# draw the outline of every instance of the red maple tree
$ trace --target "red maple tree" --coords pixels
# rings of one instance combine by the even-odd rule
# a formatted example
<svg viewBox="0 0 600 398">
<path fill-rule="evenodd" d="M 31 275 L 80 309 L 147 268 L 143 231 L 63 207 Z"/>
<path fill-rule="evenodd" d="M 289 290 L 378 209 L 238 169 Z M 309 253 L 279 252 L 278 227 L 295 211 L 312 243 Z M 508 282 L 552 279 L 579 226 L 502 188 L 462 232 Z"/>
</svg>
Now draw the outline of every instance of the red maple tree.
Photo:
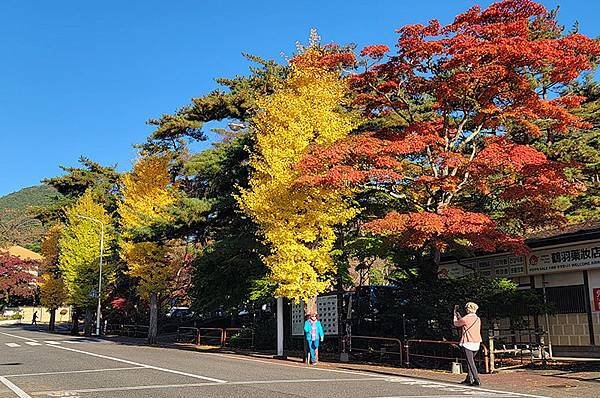
<svg viewBox="0 0 600 398">
<path fill-rule="evenodd" d="M 11 298 L 18 297 L 25 298 L 34 296 L 37 289 L 35 272 L 37 269 L 37 264 L 32 261 L 26 261 L 14 256 L 3 254 L 0 257 L 0 299 L 9 305 Z"/>
<path fill-rule="evenodd" d="M 368 121 L 361 132 L 330 147 L 315 147 L 299 166 L 303 171 L 302 184 L 356 185 L 383 191 L 395 197 L 401 204 L 384 216 L 366 223 L 365 228 L 374 233 L 386 235 L 402 246 L 417 249 L 432 258 L 431 275 L 435 275 L 441 254 L 452 247 L 460 246 L 473 251 L 524 250 L 523 234 L 527 231 L 563 221 L 555 201 L 560 196 L 577 194 L 580 187 L 566 178 L 565 165 L 554 162 L 530 145 L 533 139 L 552 134 L 568 134 L 571 128 L 587 126 L 571 112 L 584 98 L 562 94 L 569 83 L 591 68 L 600 55 L 600 44 L 579 33 L 563 34 L 554 14 L 537 3 L 526 0 L 506 0 L 493 4 L 483 11 L 477 6 L 456 17 L 453 23 L 443 26 L 435 19 L 424 25 L 408 25 L 398 30 L 397 53 L 387 56 L 389 49 L 384 45 L 368 46 L 361 51 L 367 65 L 364 72 L 351 75 L 348 80 L 355 94 L 354 104 Z"/>
</svg>

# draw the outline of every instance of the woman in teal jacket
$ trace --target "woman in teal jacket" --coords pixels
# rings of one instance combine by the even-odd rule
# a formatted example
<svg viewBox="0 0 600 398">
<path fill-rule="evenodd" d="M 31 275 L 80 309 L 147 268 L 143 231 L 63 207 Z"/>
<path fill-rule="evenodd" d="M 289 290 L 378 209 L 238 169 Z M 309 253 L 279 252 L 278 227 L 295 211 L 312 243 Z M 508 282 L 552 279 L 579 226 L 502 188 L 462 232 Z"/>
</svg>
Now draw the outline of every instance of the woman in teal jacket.
<svg viewBox="0 0 600 398">
<path fill-rule="evenodd" d="M 317 313 L 309 314 L 309 318 L 305 322 L 304 327 L 305 337 L 308 343 L 311 359 L 311 364 L 316 365 L 318 360 L 318 352 L 319 342 L 322 342 L 324 338 L 324 332 L 321 323 L 317 318 Z"/>
</svg>

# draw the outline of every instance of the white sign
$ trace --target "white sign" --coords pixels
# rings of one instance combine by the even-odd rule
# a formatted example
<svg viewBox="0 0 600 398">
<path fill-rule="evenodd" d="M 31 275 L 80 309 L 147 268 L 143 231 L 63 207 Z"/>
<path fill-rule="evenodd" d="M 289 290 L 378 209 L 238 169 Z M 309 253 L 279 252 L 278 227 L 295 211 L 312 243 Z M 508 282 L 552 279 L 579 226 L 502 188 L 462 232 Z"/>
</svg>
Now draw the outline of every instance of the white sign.
<svg viewBox="0 0 600 398">
<path fill-rule="evenodd" d="M 331 295 L 327 296 L 321 296 L 317 298 L 317 310 L 325 335 L 336 335 L 339 333 L 338 318 L 338 299 L 337 295 Z M 296 336 L 300 336 L 304 334 L 304 323 L 305 321 L 304 306 L 302 302 L 298 304 L 293 303 L 291 311 L 292 322 L 291 323 L 292 335 Z"/>
<path fill-rule="evenodd" d="M 582 270 L 600 268 L 600 242 L 596 241 L 582 244 L 533 251 L 532 253 L 528 255 L 527 262 L 528 274 L 533 275 L 560 272 Z"/>
<path fill-rule="evenodd" d="M 461 260 L 460 264 L 456 262 L 441 264 L 439 268 L 439 273 L 440 277 L 451 278 L 456 278 L 475 273 L 487 277 L 494 277 L 505 278 L 521 276 L 525 275 L 526 268 L 524 256 L 517 256 L 509 254 L 498 255 L 479 258 Z"/>
</svg>

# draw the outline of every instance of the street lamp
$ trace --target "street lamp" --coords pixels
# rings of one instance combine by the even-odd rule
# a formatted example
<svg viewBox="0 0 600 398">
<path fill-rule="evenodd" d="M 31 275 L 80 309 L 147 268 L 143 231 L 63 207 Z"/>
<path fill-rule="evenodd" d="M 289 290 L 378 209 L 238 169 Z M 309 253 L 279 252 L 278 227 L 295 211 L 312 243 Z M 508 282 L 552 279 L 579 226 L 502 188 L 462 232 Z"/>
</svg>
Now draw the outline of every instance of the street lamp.
<svg viewBox="0 0 600 398">
<path fill-rule="evenodd" d="M 101 310 L 101 302 L 102 280 L 103 258 L 104 232 L 104 223 L 100 220 L 78 214 L 77 215 L 78 218 L 85 219 L 95 222 L 99 223 L 101 227 L 100 254 L 99 267 L 99 272 L 98 295 L 97 311 L 96 328 L 96 335 L 100 335 Z"/>
</svg>

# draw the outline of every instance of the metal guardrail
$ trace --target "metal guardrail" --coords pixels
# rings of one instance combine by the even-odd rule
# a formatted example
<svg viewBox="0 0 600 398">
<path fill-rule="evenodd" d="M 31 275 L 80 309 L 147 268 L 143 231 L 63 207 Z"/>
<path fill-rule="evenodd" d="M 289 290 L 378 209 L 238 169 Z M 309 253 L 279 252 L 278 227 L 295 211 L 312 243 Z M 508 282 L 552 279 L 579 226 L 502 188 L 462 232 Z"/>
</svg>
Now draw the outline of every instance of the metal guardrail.
<svg viewBox="0 0 600 398">
<path fill-rule="evenodd" d="M 453 341 L 425 340 L 410 339 L 406 341 L 405 349 L 406 351 L 406 359 L 405 363 L 406 367 L 410 367 L 411 363 L 411 358 L 420 358 L 431 359 L 437 361 L 465 361 L 459 346 L 459 342 Z M 483 359 L 480 355 L 475 361 L 481 364 L 483 362 L 485 373 L 490 373 L 490 357 L 488 347 L 482 343 L 481 347 L 483 351 Z M 430 349 L 425 353 L 414 352 L 415 345 L 424 345 L 446 347 L 446 354 L 449 350 L 454 355 L 445 355 L 441 348 L 438 350 L 434 349 Z M 411 346 L 413 350 L 411 353 Z"/>
<path fill-rule="evenodd" d="M 249 342 L 248 348 L 254 347 L 254 330 L 250 328 L 224 328 L 223 331 L 223 338 L 222 345 L 223 347 L 230 346 L 232 342 Z"/>
<path fill-rule="evenodd" d="M 149 326 L 145 325 L 142 325 L 133 324 L 129 325 L 122 325 L 121 331 L 121 335 L 125 336 L 134 337 L 144 337 L 148 335 L 149 330 Z"/>
<path fill-rule="evenodd" d="M 345 349 L 350 353 L 364 353 L 368 355 L 378 355 L 382 361 L 385 356 L 390 356 L 402 366 L 403 360 L 403 345 L 400 339 L 394 338 L 368 336 L 350 335 L 344 339 Z M 356 344 L 362 340 L 363 344 Z"/>
<path fill-rule="evenodd" d="M 517 368 L 526 365 L 525 361 L 532 363 L 539 359 L 544 365 L 550 357 L 546 351 L 545 337 L 546 332 L 542 330 L 527 329 L 519 330 L 507 330 L 513 333 L 509 333 L 499 334 L 500 330 L 489 330 L 490 364 L 491 373 L 497 370 Z M 495 366 L 498 361 L 500 366 Z"/>
<path fill-rule="evenodd" d="M 247 328 L 208 328 L 186 327 L 178 327 L 176 340 L 183 343 L 190 343 L 198 345 L 218 346 L 223 347 L 230 346 L 235 342 L 248 342 L 250 347 L 254 347 L 254 330 Z"/>
<path fill-rule="evenodd" d="M 198 340 L 200 335 L 199 333 L 199 329 L 195 327 L 179 327 L 177 331 L 176 341 L 178 342 L 198 344 Z"/>
</svg>

